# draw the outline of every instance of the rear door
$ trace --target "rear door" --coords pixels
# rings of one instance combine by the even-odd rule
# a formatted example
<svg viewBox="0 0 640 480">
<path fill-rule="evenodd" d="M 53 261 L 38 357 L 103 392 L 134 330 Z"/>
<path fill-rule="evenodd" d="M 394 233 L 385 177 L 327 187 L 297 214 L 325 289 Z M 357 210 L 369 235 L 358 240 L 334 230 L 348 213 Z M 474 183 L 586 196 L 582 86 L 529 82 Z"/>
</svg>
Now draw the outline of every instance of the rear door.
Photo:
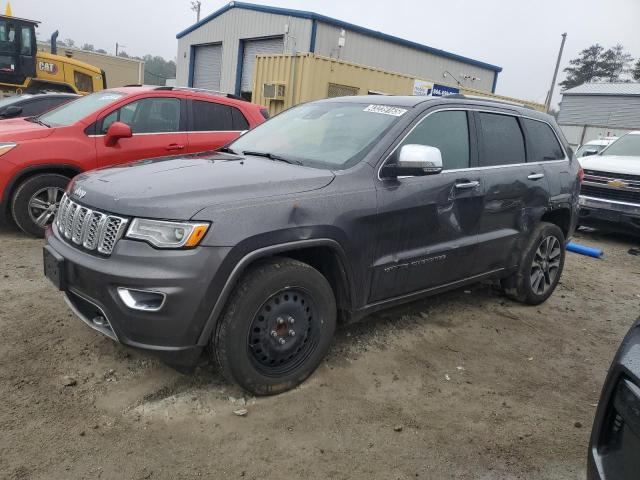
<svg viewBox="0 0 640 480">
<path fill-rule="evenodd" d="M 97 122 L 98 134 L 96 145 L 99 166 L 105 166 L 129 162 L 146 158 L 175 155 L 186 152 L 188 139 L 184 126 L 186 122 L 186 109 L 185 100 L 177 97 L 154 96 L 135 100 L 107 113 Z M 113 146 L 106 146 L 105 135 L 110 125 L 116 121 L 120 121 L 130 126 L 134 135 L 130 138 L 122 138 Z"/>
<path fill-rule="evenodd" d="M 233 106 L 213 101 L 192 98 L 190 101 L 189 116 L 188 151 L 192 153 L 218 149 L 240 136 L 242 132 L 249 129 L 249 123 L 240 110 Z"/>
<path fill-rule="evenodd" d="M 440 174 L 382 179 L 377 183 L 378 211 L 370 301 L 377 301 L 421 291 L 461 280 L 472 275 L 474 262 L 479 215 L 482 209 L 482 197 L 483 193 L 482 174 L 477 168 L 476 136 L 470 113 L 462 109 L 433 111 L 421 117 L 386 162 L 394 163 L 401 146 L 411 144 L 429 145 L 441 149 L 444 170 Z"/>
<path fill-rule="evenodd" d="M 527 157 L 532 155 L 526 149 L 522 121 L 516 114 L 498 111 L 475 112 L 476 123 L 478 127 L 479 159 L 485 185 L 485 197 L 478 232 L 478 241 L 477 266 L 480 271 L 487 272 L 515 266 L 536 221 L 546 209 L 549 201 L 548 184 L 542 164 L 535 162 L 527 162 Z"/>
</svg>

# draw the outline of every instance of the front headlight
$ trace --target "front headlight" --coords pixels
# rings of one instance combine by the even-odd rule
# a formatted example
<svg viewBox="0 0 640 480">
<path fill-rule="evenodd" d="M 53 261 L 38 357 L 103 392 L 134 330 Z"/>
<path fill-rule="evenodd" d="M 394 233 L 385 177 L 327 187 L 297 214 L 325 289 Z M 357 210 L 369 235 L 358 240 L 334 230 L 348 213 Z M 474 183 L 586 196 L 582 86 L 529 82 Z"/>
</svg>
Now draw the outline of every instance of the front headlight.
<svg viewBox="0 0 640 480">
<path fill-rule="evenodd" d="M 4 155 L 17 146 L 17 143 L 11 142 L 0 142 L 0 156 Z"/>
<path fill-rule="evenodd" d="M 210 225 L 207 223 L 177 222 L 135 218 L 131 223 L 129 228 L 126 234 L 126 238 L 145 241 L 158 248 L 189 248 L 197 246 L 205 235 Z"/>
</svg>

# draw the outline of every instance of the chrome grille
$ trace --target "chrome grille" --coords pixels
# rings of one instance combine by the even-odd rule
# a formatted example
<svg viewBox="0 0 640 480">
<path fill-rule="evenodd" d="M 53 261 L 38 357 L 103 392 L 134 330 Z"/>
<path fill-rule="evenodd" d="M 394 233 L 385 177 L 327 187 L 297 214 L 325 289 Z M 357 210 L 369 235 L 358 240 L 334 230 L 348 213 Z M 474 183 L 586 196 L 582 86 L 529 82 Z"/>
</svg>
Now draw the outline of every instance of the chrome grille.
<svg viewBox="0 0 640 480">
<path fill-rule="evenodd" d="M 105 214 L 101 212 L 92 210 L 74 202 L 65 194 L 62 199 L 56 216 L 55 223 L 60 236 L 75 244 L 80 245 L 86 249 L 96 251 L 105 255 L 110 255 L 119 239 L 122 235 L 127 224 L 127 220 L 118 216 Z"/>
</svg>

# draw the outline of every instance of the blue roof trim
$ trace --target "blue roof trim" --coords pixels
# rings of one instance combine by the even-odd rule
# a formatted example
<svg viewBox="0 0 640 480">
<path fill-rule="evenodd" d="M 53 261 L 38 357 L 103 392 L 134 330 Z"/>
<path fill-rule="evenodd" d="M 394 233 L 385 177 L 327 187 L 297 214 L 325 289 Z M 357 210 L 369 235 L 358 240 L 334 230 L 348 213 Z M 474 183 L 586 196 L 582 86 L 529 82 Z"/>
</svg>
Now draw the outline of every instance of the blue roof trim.
<svg viewBox="0 0 640 480">
<path fill-rule="evenodd" d="M 181 38 L 224 13 L 233 8 L 238 8 L 266 13 L 276 14 L 319 21 L 325 23 L 373 37 L 436 55 L 498 72 L 502 72 L 502 67 L 497 66 L 452 53 L 370 29 L 346 22 L 312 12 L 277 7 L 273 7 L 242 2 L 233 1 L 199 21 L 176 35 L 177 40 Z"/>
</svg>

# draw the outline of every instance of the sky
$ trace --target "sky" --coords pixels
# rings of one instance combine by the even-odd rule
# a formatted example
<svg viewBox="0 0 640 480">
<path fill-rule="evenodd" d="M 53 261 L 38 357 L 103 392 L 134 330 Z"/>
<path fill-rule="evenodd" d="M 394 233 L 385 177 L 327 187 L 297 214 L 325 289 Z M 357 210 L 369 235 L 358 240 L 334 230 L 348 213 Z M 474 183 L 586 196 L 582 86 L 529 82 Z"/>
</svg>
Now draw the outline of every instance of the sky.
<svg viewBox="0 0 640 480">
<path fill-rule="evenodd" d="M 640 0 L 460 0 L 447 0 L 443 2 L 427 2 L 415 0 L 323 0 L 250 0 L 254 3 L 311 11 L 503 67 L 497 86 L 497 93 L 544 103 L 551 80 L 563 31 L 568 33 L 559 80 L 565 78 L 562 69 L 585 48 L 595 43 L 608 47 L 620 42 L 635 59 L 640 58 Z M 190 8 L 191 0 L 111 0 L 107 2 L 96 2 L 72 0 L 12 0 L 13 15 L 41 21 L 38 38 L 45 41 L 56 28 L 60 31 L 60 39 L 73 38 L 77 44 L 89 43 L 113 53 L 118 41 L 130 55 L 140 56 L 150 54 L 175 59 L 177 51 L 176 33 L 196 22 L 195 14 Z M 202 17 L 206 16 L 228 2 L 214 0 L 202 0 Z M 553 104 L 560 100 L 557 86 Z"/>
</svg>

